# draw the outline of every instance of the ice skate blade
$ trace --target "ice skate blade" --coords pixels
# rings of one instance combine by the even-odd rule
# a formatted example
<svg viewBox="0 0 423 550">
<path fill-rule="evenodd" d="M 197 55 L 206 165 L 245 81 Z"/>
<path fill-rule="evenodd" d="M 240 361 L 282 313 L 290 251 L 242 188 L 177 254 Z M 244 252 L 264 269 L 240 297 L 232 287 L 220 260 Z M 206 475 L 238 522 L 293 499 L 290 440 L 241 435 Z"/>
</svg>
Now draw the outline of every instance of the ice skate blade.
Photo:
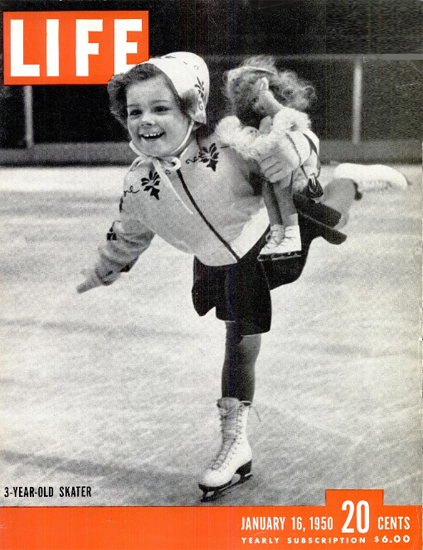
<svg viewBox="0 0 423 550">
<path fill-rule="evenodd" d="M 252 477 L 251 469 L 252 467 L 252 460 L 243 465 L 238 468 L 233 477 L 230 481 L 225 484 L 216 487 L 212 487 L 201 484 L 199 484 L 199 488 L 203 491 L 203 495 L 200 502 L 209 502 L 217 499 L 224 495 L 227 492 L 237 485 L 242 484 Z"/>
<path fill-rule="evenodd" d="M 265 255 L 259 255 L 257 259 L 262 262 L 268 261 L 272 261 L 287 260 L 301 257 L 301 252 L 299 251 L 294 251 L 296 252 L 282 253 L 276 253 Z"/>
<path fill-rule="evenodd" d="M 200 502 L 211 502 L 223 497 L 225 495 L 238 485 L 242 484 L 252 478 L 252 472 L 243 476 L 241 476 L 235 481 L 231 481 L 224 485 L 217 488 L 209 488 L 199 484 L 200 489 L 204 492 Z"/>
</svg>

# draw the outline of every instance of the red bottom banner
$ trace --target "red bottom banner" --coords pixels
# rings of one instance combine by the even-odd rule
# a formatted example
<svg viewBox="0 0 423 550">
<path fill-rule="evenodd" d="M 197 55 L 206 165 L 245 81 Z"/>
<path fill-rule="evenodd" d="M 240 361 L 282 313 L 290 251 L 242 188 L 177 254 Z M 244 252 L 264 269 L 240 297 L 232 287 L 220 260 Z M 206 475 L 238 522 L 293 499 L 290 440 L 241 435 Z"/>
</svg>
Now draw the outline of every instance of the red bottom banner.
<svg viewBox="0 0 423 550">
<path fill-rule="evenodd" d="M 416 550 L 422 548 L 422 510 L 420 506 L 384 506 L 382 490 L 327 490 L 325 506 L 303 506 L 217 507 L 209 506 L 187 507 L 5 507 L 0 510 L 0 550 L 227 550 L 236 550 L 246 548 L 288 549 L 292 548 L 329 549 L 361 548 L 375 550 L 388 547 L 392 550 Z"/>
</svg>

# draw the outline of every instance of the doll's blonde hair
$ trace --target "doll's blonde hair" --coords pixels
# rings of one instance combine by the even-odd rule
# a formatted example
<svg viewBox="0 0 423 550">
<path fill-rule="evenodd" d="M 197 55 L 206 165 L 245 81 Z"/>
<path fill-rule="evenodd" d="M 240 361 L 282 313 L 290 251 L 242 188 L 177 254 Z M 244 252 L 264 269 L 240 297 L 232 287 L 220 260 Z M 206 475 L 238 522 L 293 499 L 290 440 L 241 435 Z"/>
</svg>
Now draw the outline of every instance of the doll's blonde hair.
<svg viewBox="0 0 423 550">
<path fill-rule="evenodd" d="M 303 111 L 307 109 L 315 98 L 315 90 L 311 84 L 297 76 L 295 72 L 288 70 L 278 70 L 273 57 L 262 55 L 247 58 L 240 66 L 225 73 L 225 85 L 224 92 L 229 101 L 231 110 L 240 120 L 243 124 L 257 126 L 260 118 L 258 114 L 252 110 L 251 96 L 252 86 L 261 78 L 266 77 L 269 82 L 269 88 L 279 102 L 284 106 Z"/>
</svg>

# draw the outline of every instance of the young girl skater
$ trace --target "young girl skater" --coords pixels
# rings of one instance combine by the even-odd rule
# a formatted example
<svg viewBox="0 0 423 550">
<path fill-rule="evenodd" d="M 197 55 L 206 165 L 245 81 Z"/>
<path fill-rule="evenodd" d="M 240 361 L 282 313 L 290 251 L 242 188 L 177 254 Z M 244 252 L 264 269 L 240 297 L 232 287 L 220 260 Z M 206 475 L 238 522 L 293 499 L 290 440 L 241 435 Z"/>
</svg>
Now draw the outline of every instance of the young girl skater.
<svg viewBox="0 0 423 550">
<path fill-rule="evenodd" d="M 225 91 L 235 116 L 226 117 L 217 125 L 216 132 L 222 141 L 240 153 L 243 158 L 257 160 L 277 143 L 289 138 L 288 132 L 297 130 L 307 134 L 311 124 L 307 115 L 299 110 L 307 108 L 314 97 L 314 88 L 298 78 L 296 74 L 290 71 L 278 71 L 271 56 L 257 56 L 248 59 L 239 67 L 227 72 Z M 315 153 L 308 158 L 306 166 L 302 166 L 283 179 L 273 183 L 263 185 L 263 195 L 270 221 L 270 231 L 267 243 L 260 252 L 259 260 L 277 260 L 291 258 L 299 255 L 302 249 L 298 215 L 293 199 L 293 191 L 303 191 L 311 175 L 317 176 L 318 170 L 317 146 L 315 144 Z"/>
<path fill-rule="evenodd" d="M 251 472 L 252 454 L 247 437 L 247 419 L 254 392 L 254 367 L 260 348 L 261 334 L 270 330 L 271 312 L 270 288 L 291 282 L 300 276 L 306 260 L 308 247 L 314 238 L 322 234 L 319 224 L 303 226 L 303 255 L 289 262 L 259 262 L 256 257 L 265 240 L 268 223 L 261 200 L 250 180 L 255 177 L 276 181 L 285 177 L 300 165 L 296 150 L 300 151 L 302 161 L 311 154 L 309 142 L 301 132 L 295 131 L 289 134 L 295 146 L 277 145 L 272 152 L 262 157 L 259 163 L 247 162 L 234 150 L 221 144 L 215 134 L 203 140 L 197 131 L 206 123 L 206 108 L 209 91 L 209 78 L 206 64 L 198 56 L 185 52 L 178 52 L 137 65 L 126 73 L 113 77 L 108 86 L 112 112 L 128 130 L 131 140 L 130 146 L 137 156 L 125 177 L 120 207 L 120 219 L 114 222 L 92 268 L 86 271 L 86 280 L 77 287 L 80 294 L 101 285 L 109 285 L 119 277 L 121 272 L 128 271 L 147 248 L 156 234 L 180 250 L 194 255 L 194 282 L 192 294 L 195 310 L 202 316 L 215 307 L 217 317 L 226 322 L 226 349 L 222 375 L 222 394 L 218 404 L 222 427 L 221 448 L 199 480 L 205 499 L 213 498 L 230 485 L 237 471 L 245 481 Z M 334 209 L 338 204 L 346 215 L 354 198 L 357 184 L 345 177 L 330 184 L 328 199 Z M 329 234 L 341 236 L 328 227 Z"/>
</svg>

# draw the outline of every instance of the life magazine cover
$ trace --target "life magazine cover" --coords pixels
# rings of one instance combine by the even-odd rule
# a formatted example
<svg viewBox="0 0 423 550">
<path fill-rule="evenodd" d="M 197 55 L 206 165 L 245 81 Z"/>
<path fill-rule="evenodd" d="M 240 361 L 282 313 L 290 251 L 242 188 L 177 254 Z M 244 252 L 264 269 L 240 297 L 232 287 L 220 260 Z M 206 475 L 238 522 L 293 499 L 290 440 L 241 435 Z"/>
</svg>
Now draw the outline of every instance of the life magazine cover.
<svg viewBox="0 0 423 550">
<path fill-rule="evenodd" d="M 133 550 L 275 548 L 420 549 L 422 490 L 421 381 L 423 1 L 417 0 L 91 0 L 2 1 L 1 175 L 0 536 L 0 550 Z"/>
</svg>

